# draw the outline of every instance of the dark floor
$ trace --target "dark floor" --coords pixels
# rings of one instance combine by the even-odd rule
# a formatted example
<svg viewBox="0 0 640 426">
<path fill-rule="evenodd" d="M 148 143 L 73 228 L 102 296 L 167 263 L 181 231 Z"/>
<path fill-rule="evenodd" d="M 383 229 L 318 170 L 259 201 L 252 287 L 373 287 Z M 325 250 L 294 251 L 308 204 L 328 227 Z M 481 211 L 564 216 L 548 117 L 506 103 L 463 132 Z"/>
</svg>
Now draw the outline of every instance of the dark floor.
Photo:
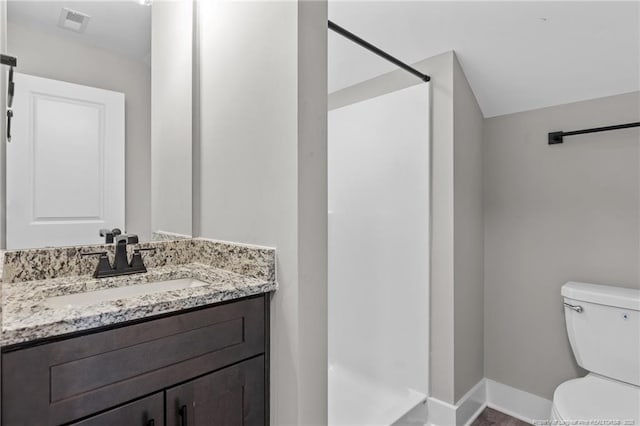
<svg viewBox="0 0 640 426">
<path fill-rule="evenodd" d="M 512 417 L 490 408 L 486 408 L 480 415 L 472 424 L 471 426 L 525 426 L 529 425 L 529 424 L 518 419 Z"/>
</svg>

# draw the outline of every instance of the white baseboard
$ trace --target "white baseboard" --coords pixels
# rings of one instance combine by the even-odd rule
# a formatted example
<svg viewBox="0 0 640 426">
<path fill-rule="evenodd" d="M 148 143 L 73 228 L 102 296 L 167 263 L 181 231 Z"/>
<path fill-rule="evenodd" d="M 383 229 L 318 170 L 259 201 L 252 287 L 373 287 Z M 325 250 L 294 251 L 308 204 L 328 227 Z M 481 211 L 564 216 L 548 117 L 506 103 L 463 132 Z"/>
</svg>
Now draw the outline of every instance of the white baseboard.
<svg viewBox="0 0 640 426">
<path fill-rule="evenodd" d="M 482 379 L 454 405 L 429 396 L 428 401 L 429 424 L 436 426 L 465 426 L 470 424 L 480 413 L 486 406 L 486 390 L 485 379 Z"/>
<path fill-rule="evenodd" d="M 431 426 L 447 426 L 455 424 L 456 412 L 456 408 L 455 406 L 435 398 L 429 396 L 428 401 L 428 424 Z"/>
<path fill-rule="evenodd" d="M 438 426 L 469 426 L 487 406 L 529 423 L 542 420 L 549 420 L 552 402 L 538 396 L 485 378 L 478 383 L 454 405 L 445 402 L 432 397 L 428 397 L 428 411 L 429 425 Z"/>
<path fill-rule="evenodd" d="M 551 414 L 552 402 L 536 395 L 529 393 L 486 378 L 487 394 L 487 405 L 492 408 L 529 423 L 534 423 L 534 421 L 548 420 Z"/>
<path fill-rule="evenodd" d="M 419 404 L 392 425 L 393 426 L 428 426 L 428 405 L 426 400 Z"/>
</svg>

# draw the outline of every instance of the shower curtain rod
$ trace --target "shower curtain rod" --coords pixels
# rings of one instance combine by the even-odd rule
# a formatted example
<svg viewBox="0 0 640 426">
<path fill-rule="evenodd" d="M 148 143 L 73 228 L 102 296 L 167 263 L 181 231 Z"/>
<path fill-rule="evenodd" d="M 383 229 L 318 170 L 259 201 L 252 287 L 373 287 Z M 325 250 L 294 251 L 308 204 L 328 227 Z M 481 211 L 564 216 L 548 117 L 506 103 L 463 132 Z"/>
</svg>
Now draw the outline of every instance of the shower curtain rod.
<svg viewBox="0 0 640 426">
<path fill-rule="evenodd" d="M 337 33 L 361 46 L 375 54 L 392 63 L 416 76 L 425 82 L 429 82 L 431 78 L 412 67 L 385 52 L 354 34 L 329 20 L 328 25 L 329 29 Z"/>
<path fill-rule="evenodd" d="M 569 136 L 592 133 L 615 130 L 637 127 L 640 127 L 640 122 L 633 122 L 624 124 L 601 127 L 581 130 L 565 132 L 564 131 L 550 132 L 548 135 L 548 144 L 559 144 L 563 143 L 563 136 Z"/>
<path fill-rule="evenodd" d="M 0 64 L 5 65 L 12 67 L 16 67 L 17 65 L 17 60 L 15 57 L 3 54 L 0 54 Z"/>
</svg>

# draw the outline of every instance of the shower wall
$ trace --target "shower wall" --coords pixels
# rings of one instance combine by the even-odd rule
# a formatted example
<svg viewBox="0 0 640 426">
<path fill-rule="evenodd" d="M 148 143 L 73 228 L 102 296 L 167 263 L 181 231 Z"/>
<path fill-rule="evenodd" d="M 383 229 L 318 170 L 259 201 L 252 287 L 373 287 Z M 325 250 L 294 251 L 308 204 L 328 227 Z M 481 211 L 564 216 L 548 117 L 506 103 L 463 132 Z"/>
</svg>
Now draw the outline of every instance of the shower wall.
<svg viewBox="0 0 640 426">
<path fill-rule="evenodd" d="M 484 225 L 482 217 L 482 114 L 454 52 L 450 51 L 412 64 L 415 68 L 431 76 L 431 199 L 431 223 L 430 330 L 430 397 L 447 404 L 454 404 L 484 377 L 483 318 L 483 239 Z M 330 110 L 408 87 L 415 81 L 413 76 L 402 70 L 396 70 L 330 94 L 329 99 Z"/>
<path fill-rule="evenodd" d="M 415 86 L 330 111 L 328 143 L 329 263 L 329 363 L 394 388 L 411 389 L 428 394 L 429 287 L 429 84 L 420 84 Z"/>
</svg>

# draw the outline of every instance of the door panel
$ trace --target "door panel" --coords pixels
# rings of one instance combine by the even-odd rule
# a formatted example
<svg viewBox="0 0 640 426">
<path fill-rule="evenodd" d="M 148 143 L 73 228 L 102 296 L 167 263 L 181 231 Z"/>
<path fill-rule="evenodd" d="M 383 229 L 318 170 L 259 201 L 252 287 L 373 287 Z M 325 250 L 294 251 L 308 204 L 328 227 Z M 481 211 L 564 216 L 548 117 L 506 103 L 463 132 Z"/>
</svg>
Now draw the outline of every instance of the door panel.
<svg viewBox="0 0 640 426">
<path fill-rule="evenodd" d="M 253 426 L 265 424 L 264 356 L 260 356 L 243 362 L 170 389 L 166 393 L 167 426 L 236 426 L 249 425 Z"/>
<path fill-rule="evenodd" d="M 60 81 L 15 73 L 16 91 L 14 99 L 13 135 L 11 143 L 7 144 L 7 247 L 11 249 L 100 243 L 99 228 L 125 228 L 125 179 L 124 94 Z"/>
</svg>

